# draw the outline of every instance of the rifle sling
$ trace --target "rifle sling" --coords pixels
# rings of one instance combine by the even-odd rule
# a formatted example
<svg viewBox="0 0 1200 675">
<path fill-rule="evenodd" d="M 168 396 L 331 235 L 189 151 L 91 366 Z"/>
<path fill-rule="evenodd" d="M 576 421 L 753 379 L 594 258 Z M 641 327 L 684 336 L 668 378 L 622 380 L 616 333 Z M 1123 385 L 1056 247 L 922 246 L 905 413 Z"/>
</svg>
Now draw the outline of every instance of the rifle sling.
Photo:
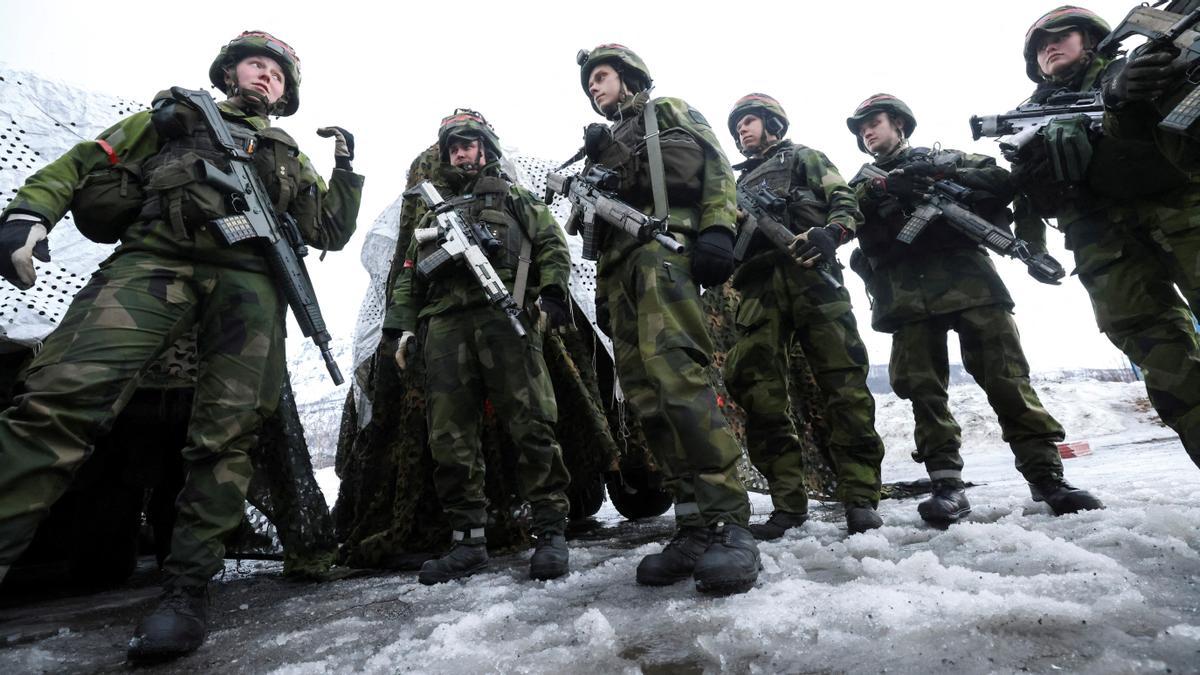
<svg viewBox="0 0 1200 675">
<path fill-rule="evenodd" d="M 646 133 L 645 138 L 649 162 L 649 169 L 654 202 L 655 217 L 665 222 L 669 209 L 666 192 L 664 167 L 659 132 L 654 100 L 648 100 L 644 108 L 645 129 Z"/>
<path fill-rule="evenodd" d="M 522 230 L 521 235 L 522 240 L 518 264 L 514 280 L 514 284 L 512 293 L 513 297 L 519 305 L 523 306 L 524 302 L 531 262 L 532 241 Z"/>
</svg>

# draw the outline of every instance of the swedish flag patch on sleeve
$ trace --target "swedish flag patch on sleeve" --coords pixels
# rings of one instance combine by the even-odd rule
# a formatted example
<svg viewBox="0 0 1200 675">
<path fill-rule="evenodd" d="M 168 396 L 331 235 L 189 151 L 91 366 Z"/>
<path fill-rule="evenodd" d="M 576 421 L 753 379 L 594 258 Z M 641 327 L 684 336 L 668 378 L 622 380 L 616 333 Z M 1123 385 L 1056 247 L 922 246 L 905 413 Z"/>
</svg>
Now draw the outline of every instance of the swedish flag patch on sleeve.
<svg viewBox="0 0 1200 675">
<path fill-rule="evenodd" d="M 689 106 L 688 109 L 688 115 L 691 120 L 696 123 L 707 127 L 711 127 L 704 116 L 700 112 Z"/>
</svg>

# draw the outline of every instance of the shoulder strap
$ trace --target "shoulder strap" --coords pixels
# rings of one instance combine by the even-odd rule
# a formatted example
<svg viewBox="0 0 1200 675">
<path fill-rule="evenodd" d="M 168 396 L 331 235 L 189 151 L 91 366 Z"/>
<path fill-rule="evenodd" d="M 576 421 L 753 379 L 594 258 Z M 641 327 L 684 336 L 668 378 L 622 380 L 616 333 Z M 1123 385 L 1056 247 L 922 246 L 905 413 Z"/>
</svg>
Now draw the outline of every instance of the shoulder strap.
<svg viewBox="0 0 1200 675">
<path fill-rule="evenodd" d="M 650 176 L 655 208 L 655 218 L 664 219 L 668 216 L 669 207 L 666 193 L 664 169 L 655 102 L 651 99 L 647 101 L 644 110 L 645 126 L 646 134 L 645 138 L 648 154 Z"/>
</svg>

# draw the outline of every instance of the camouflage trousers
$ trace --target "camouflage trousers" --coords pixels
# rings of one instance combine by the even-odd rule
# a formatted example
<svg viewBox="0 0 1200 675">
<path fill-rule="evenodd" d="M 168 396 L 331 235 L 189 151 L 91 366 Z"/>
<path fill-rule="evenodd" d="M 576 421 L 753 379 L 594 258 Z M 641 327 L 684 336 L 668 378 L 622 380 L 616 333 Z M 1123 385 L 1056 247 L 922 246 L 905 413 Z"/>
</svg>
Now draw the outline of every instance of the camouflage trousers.
<svg viewBox="0 0 1200 675">
<path fill-rule="evenodd" d="M 867 352 L 859 334 L 847 290 L 830 286 L 815 271 L 803 269 L 781 256 L 766 273 L 738 280 L 741 301 L 735 318 L 740 339 L 727 355 L 723 376 L 731 396 L 747 411 L 746 430 L 749 457 L 768 481 L 774 509 L 798 514 L 808 511 L 799 437 L 789 415 L 789 353 L 792 343 L 799 343 L 826 403 L 831 433 L 830 450 L 837 473 L 838 496 L 843 502 L 878 505 L 884 445 L 875 430 L 875 403 L 866 383 L 869 368 Z"/>
<path fill-rule="evenodd" d="M 626 400 L 640 419 L 647 443 L 664 473 L 664 482 L 676 501 L 676 521 L 685 526 L 704 526 L 722 522 L 747 525 L 750 503 L 736 468 L 742 451 L 730 431 L 705 373 L 714 349 L 696 284 L 691 278 L 689 257 L 671 253 L 653 241 L 634 249 L 597 279 L 597 297 L 608 306 L 617 375 Z"/>
<path fill-rule="evenodd" d="M 143 253 L 123 253 L 106 260 L 79 293 L 26 372 L 24 391 L 0 417 L 0 566 L 10 565 L 28 545 L 39 523 L 93 450 L 92 440 L 109 429 L 134 392 L 151 361 L 186 332 L 198 327 L 199 372 L 184 457 L 187 478 L 176 502 L 178 513 L 165 569 L 169 584 L 202 585 L 223 566 L 223 536 L 238 526 L 244 515 L 245 496 L 252 472 L 249 456 L 264 420 L 277 405 L 284 374 L 282 346 L 283 320 L 279 296 L 268 276 L 206 264 L 171 260 Z"/>
<path fill-rule="evenodd" d="M 488 306 L 448 312 L 429 317 L 422 333 L 430 449 L 435 462 L 434 481 L 439 499 L 455 531 L 470 533 L 468 539 L 480 540 L 488 518 L 480 433 L 485 400 L 489 401 L 517 448 L 517 492 L 533 509 L 533 533 L 563 533 L 570 506 L 565 491 L 571 481 L 553 430 L 557 417 L 557 404 L 543 355 L 541 333 L 532 329 L 524 339 L 517 335 L 502 310 Z"/>
<path fill-rule="evenodd" d="M 1029 380 L 1029 368 L 1023 352 L 1017 327 L 1010 312 L 1002 305 L 986 305 L 902 325 L 894 334 L 889 368 L 892 387 L 899 397 L 911 401 L 915 419 L 915 461 L 924 463 L 931 479 L 962 484 L 961 429 L 950 412 L 948 395 L 949 375 L 947 332 L 952 329 L 958 333 L 964 367 L 984 391 L 1000 423 L 1003 440 L 1009 444 L 1015 456 L 1016 468 L 1030 482 L 1062 476 L 1063 468 L 1056 444 L 1065 438 L 1063 428 L 1043 407 Z"/>
<path fill-rule="evenodd" d="M 1147 394 L 1164 423 L 1178 433 L 1191 459 L 1200 467 L 1200 343 L 1192 321 L 1195 312 L 1200 311 L 1200 225 L 1197 202 L 1189 209 L 1146 205 L 1137 209 L 1112 209 L 1107 219 L 1089 218 L 1068 225 L 1067 239 L 1074 251 L 1077 273 L 1091 300 L 1098 327 L 1110 341 L 1144 371 Z"/>
</svg>

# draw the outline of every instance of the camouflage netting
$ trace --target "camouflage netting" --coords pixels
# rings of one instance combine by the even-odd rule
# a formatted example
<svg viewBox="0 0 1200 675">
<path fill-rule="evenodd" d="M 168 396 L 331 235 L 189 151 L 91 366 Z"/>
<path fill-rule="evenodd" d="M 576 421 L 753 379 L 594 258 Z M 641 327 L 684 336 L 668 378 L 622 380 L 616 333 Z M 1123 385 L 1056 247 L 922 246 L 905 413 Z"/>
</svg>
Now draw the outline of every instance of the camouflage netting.
<svg viewBox="0 0 1200 675">
<path fill-rule="evenodd" d="M 341 561 L 354 566 L 396 568 L 413 567 L 448 545 L 450 528 L 438 504 L 432 478 L 433 463 L 427 445 L 426 423 L 420 371 L 401 373 L 394 367 L 392 345 L 375 342 L 371 355 L 356 366 L 355 382 L 362 390 L 347 397 L 335 470 L 342 481 L 334 516 L 336 536 L 342 544 Z M 572 517 L 594 514 L 606 492 L 618 510 L 629 518 L 663 514 L 671 500 L 661 489 L 661 478 L 642 438 L 638 421 L 621 402 L 606 338 L 594 328 L 594 265 L 580 261 L 577 239 L 570 237 L 573 250 L 572 294 L 576 300 L 577 332 L 547 340 L 545 354 L 557 397 L 560 417 L 556 430 L 572 480 Z M 488 472 L 486 490 L 490 502 L 488 542 L 491 547 L 502 550 L 523 546 L 528 541 L 514 514 L 522 506 L 512 491 L 513 446 L 490 413 L 482 442 L 486 466 L 503 468 Z M 705 295 L 719 349 L 711 375 L 738 438 L 743 438 L 743 413 L 727 399 L 718 371 L 726 349 L 736 337 L 732 327 L 737 293 L 727 289 Z M 797 404 L 796 411 L 812 473 L 811 490 L 819 499 L 834 494 L 833 474 L 825 454 L 819 451 L 822 415 Z M 508 171 L 536 195 L 544 194 L 544 177 L 551 164 L 506 152 L 514 162 Z M 371 322 L 382 321 L 377 306 L 385 304 L 412 232 L 398 232 L 386 283 L 367 301 Z M 407 188 L 433 174 L 438 160 L 436 145 L 426 149 L 410 166 Z M 795 401 L 808 401 L 815 386 L 800 352 L 794 353 Z M 742 473 L 751 489 L 767 490 L 762 476 L 744 459 Z M 565 221 L 567 207 L 560 199 L 551 207 L 560 223 Z M 378 335 L 377 327 L 359 325 L 359 334 Z M 398 222 L 400 212 L 394 205 L 383 217 Z M 364 420 L 358 412 L 370 410 Z"/>
</svg>

